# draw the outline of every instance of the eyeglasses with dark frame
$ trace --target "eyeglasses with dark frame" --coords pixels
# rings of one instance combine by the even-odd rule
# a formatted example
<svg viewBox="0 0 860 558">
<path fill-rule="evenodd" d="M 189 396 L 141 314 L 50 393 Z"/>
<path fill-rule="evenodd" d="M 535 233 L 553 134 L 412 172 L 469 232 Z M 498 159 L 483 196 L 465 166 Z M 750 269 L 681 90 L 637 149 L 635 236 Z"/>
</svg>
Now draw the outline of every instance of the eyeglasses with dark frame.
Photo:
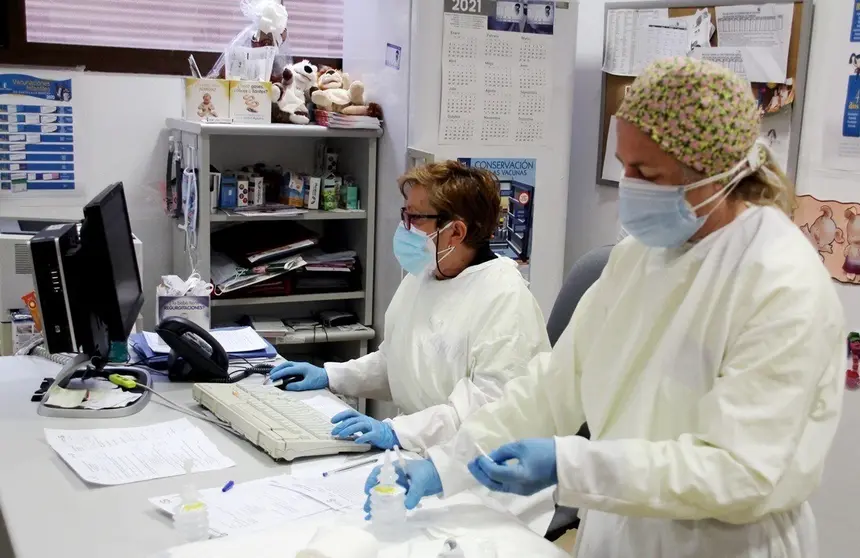
<svg viewBox="0 0 860 558">
<path fill-rule="evenodd" d="M 434 219 L 436 222 L 449 220 L 449 218 L 445 213 L 435 214 L 426 214 L 408 213 L 406 207 L 402 207 L 400 213 L 402 222 L 407 230 L 410 230 L 416 220 L 430 219 Z"/>
</svg>

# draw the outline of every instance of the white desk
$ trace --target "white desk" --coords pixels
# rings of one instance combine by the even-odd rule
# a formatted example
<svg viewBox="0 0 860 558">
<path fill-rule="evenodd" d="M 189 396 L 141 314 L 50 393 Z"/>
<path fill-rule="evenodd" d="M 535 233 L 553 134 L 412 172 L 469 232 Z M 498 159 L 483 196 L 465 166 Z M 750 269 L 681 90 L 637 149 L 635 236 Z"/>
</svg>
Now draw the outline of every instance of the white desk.
<svg viewBox="0 0 860 558">
<path fill-rule="evenodd" d="M 119 419 L 65 419 L 40 417 L 30 398 L 44 377 L 53 376 L 60 369 L 57 364 L 35 357 L 2 357 L 0 361 L 0 505 L 18 558 L 48 558 L 54 556 L 69 558 L 146 558 L 181 543 L 168 518 L 156 510 L 148 501 L 150 497 L 179 492 L 188 481 L 182 476 L 111 487 L 92 487 L 84 483 L 45 442 L 43 428 L 94 428 L 136 426 L 157 423 L 186 416 L 152 401 L 139 414 Z M 202 421 L 191 419 L 237 466 L 225 470 L 194 474 L 193 481 L 198 488 L 216 486 L 230 480 L 240 482 L 290 472 L 290 465 L 280 464 L 248 443 Z M 157 385 L 159 391 L 181 404 L 192 404 L 189 385 L 161 383 Z M 566 556 L 537 535 L 533 535 L 536 549 L 534 556 Z"/>
</svg>

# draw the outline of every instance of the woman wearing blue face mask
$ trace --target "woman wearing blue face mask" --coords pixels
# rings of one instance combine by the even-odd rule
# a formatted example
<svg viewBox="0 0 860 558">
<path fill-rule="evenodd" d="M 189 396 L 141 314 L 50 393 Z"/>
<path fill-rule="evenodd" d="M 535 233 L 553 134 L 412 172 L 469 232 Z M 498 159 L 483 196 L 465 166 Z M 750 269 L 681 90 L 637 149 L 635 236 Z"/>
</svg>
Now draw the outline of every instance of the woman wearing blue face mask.
<svg viewBox="0 0 860 558">
<path fill-rule="evenodd" d="M 620 224 L 628 234 L 613 250 L 600 279 L 581 297 L 570 323 L 550 354 L 541 354 L 530 364 L 531 374 L 510 381 L 502 397 L 471 414 L 450 443 L 428 450 L 429 459 L 409 461 L 406 507 L 414 507 L 422 496 L 443 493 L 447 496 L 477 483 L 496 491 L 525 495 L 554 487 L 559 505 L 579 509 L 582 522 L 573 554 L 578 558 L 818 558 L 815 520 L 807 501 L 819 484 L 841 410 L 844 381 L 846 335 L 842 305 L 816 251 L 788 216 L 793 205 L 793 188 L 760 138 L 760 117 L 748 82 L 717 64 L 686 58 L 657 61 L 639 75 L 617 111 L 617 154 L 624 168 L 619 195 Z M 574 435 L 587 421 L 592 439 Z"/>
<path fill-rule="evenodd" d="M 550 350 L 544 318 L 515 262 L 492 253 L 489 242 L 499 223 L 500 202 L 499 185 L 492 173 L 450 161 L 415 168 L 398 180 L 405 201 L 399 226 L 394 232 L 392 251 L 407 274 L 393 298 L 385 315 L 384 341 L 376 352 L 345 363 L 327 363 L 322 367 L 288 361 L 271 372 L 272 380 L 299 373 L 304 380 L 286 385 L 288 390 L 330 389 L 335 393 L 392 401 L 402 414 L 392 420 L 379 421 L 352 411 L 334 417 L 333 435 L 345 437 L 360 434 L 355 441 L 386 449 L 398 446 L 421 453 L 452 438 L 462 421 L 482 405 L 501 396 L 503 385 L 526 372 L 526 364 L 538 353 Z M 504 499 L 519 511 L 529 510 L 524 517 L 543 535 L 554 510 L 550 491 L 529 501 Z"/>
</svg>

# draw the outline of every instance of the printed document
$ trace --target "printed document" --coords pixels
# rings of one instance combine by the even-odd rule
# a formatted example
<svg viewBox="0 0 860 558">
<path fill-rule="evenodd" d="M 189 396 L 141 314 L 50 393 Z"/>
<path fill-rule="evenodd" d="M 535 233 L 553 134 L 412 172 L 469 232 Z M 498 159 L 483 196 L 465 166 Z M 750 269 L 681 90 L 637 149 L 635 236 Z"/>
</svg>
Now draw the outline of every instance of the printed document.
<svg viewBox="0 0 860 558">
<path fill-rule="evenodd" d="M 74 430 L 45 429 L 45 436 L 48 443 L 79 476 L 88 483 L 100 485 L 118 485 L 185 474 L 184 466 L 187 460 L 192 461 L 192 473 L 222 469 L 234 466 L 234 462 L 222 454 L 200 429 L 190 423 L 187 418 L 173 421 L 141 427 Z"/>
<path fill-rule="evenodd" d="M 778 73 L 759 76 L 748 66 L 748 78 L 752 81 L 764 81 L 782 83 L 786 81 L 789 50 L 794 10 L 794 4 L 774 4 L 731 6 L 716 6 L 716 13 L 719 47 L 742 47 L 748 58 L 745 63 L 750 64 L 755 63 L 757 67 L 771 68 L 772 66 L 778 68 Z M 758 79 L 765 76 L 770 79 Z"/>
<path fill-rule="evenodd" d="M 317 498 L 309 497 L 298 491 L 287 490 L 275 483 L 275 479 L 288 478 L 285 476 L 265 478 L 236 484 L 226 492 L 222 492 L 222 487 L 209 488 L 200 491 L 202 499 L 207 506 L 211 534 L 215 536 L 225 536 L 243 532 L 276 527 L 290 521 L 341 508 L 334 508 Z M 179 493 L 149 499 L 151 503 L 169 515 L 173 515 L 181 500 Z M 334 498 L 332 502 L 339 504 L 343 502 Z"/>
<path fill-rule="evenodd" d="M 636 52 L 639 32 L 651 20 L 668 20 L 668 8 L 642 10 L 628 9 L 610 10 L 607 14 L 603 69 L 607 73 L 626 76 L 634 75 L 634 57 Z"/>
<path fill-rule="evenodd" d="M 691 55 L 692 57 L 711 61 L 729 69 L 748 81 L 759 83 L 785 83 L 786 75 L 785 66 L 780 66 L 773 57 L 768 49 L 755 47 L 721 47 L 696 48 Z"/>
</svg>

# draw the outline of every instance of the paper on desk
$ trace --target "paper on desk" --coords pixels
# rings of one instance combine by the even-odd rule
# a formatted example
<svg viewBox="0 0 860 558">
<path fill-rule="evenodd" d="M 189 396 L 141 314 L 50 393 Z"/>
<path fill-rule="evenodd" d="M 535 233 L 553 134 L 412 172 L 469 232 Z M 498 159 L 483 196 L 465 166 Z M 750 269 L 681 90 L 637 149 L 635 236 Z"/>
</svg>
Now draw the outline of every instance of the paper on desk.
<svg viewBox="0 0 860 558">
<path fill-rule="evenodd" d="M 272 478 L 272 484 L 296 492 L 323 502 L 334 509 L 338 509 L 362 507 L 367 499 L 364 489 L 367 478 L 381 458 L 375 463 L 371 463 L 363 466 L 322 477 L 321 473 L 317 473 L 313 476 L 284 476 Z"/>
<path fill-rule="evenodd" d="M 308 497 L 296 491 L 283 490 L 273 487 L 272 482 L 282 477 L 271 477 L 236 484 L 227 492 L 222 492 L 220 487 L 204 489 L 200 493 L 209 515 L 210 531 L 216 536 L 224 536 L 282 525 L 290 521 L 328 511 L 333 508 L 315 499 Z M 152 504 L 171 516 L 180 503 L 180 494 L 174 494 L 148 499 Z"/>
<path fill-rule="evenodd" d="M 137 400 L 144 394 L 141 392 L 134 392 L 117 389 L 100 389 L 96 390 L 89 390 L 85 401 L 80 406 L 87 409 L 97 410 L 124 407 Z"/>
<path fill-rule="evenodd" d="M 69 409 L 79 407 L 87 395 L 87 390 L 68 389 L 57 386 L 52 386 L 47 393 L 47 397 L 45 404 L 50 406 Z"/>
<path fill-rule="evenodd" d="M 262 337 L 251 327 L 245 327 L 241 328 L 218 330 L 209 332 L 215 340 L 219 342 L 227 353 L 251 352 L 256 351 L 265 350 L 267 346 Z M 150 332 L 144 332 L 144 336 L 148 345 L 156 353 L 161 353 L 165 354 L 170 352 L 170 348 L 156 333 Z"/>
<path fill-rule="evenodd" d="M 173 421 L 141 427 L 77 430 L 45 429 L 45 436 L 48 443 L 79 476 L 87 482 L 100 485 L 118 485 L 184 474 L 184 462 L 191 459 L 193 473 L 233 467 L 234 462 L 222 454 L 200 429 L 193 425 L 186 418 Z"/>
<path fill-rule="evenodd" d="M 333 490 L 326 486 L 321 486 L 317 479 L 301 479 L 284 476 L 272 480 L 270 484 L 275 487 L 292 491 L 312 499 L 323 504 L 332 509 L 338 510 L 356 506 L 358 505 L 354 498 L 350 498 Z M 353 497 L 356 491 L 352 491 Z"/>
<path fill-rule="evenodd" d="M 780 67 L 768 49 L 756 47 L 725 47 L 721 46 L 696 49 L 691 53 L 691 57 L 711 61 L 731 70 L 748 81 L 760 83 L 785 83 L 786 73 L 785 67 Z"/>
<path fill-rule="evenodd" d="M 764 81 L 785 83 L 787 75 L 788 57 L 794 10 L 794 3 L 772 4 L 729 6 L 716 6 L 716 15 L 719 43 L 719 47 L 740 47 L 756 50 L 747 55 L 754 58 L 757 65 L 769 69 L 776 68 L 775 72 L 760 77 L 747 65 L 747 73 L 750 81 Z M 771 79 L 759 79 L 766 77 Z"/>
</svg>

